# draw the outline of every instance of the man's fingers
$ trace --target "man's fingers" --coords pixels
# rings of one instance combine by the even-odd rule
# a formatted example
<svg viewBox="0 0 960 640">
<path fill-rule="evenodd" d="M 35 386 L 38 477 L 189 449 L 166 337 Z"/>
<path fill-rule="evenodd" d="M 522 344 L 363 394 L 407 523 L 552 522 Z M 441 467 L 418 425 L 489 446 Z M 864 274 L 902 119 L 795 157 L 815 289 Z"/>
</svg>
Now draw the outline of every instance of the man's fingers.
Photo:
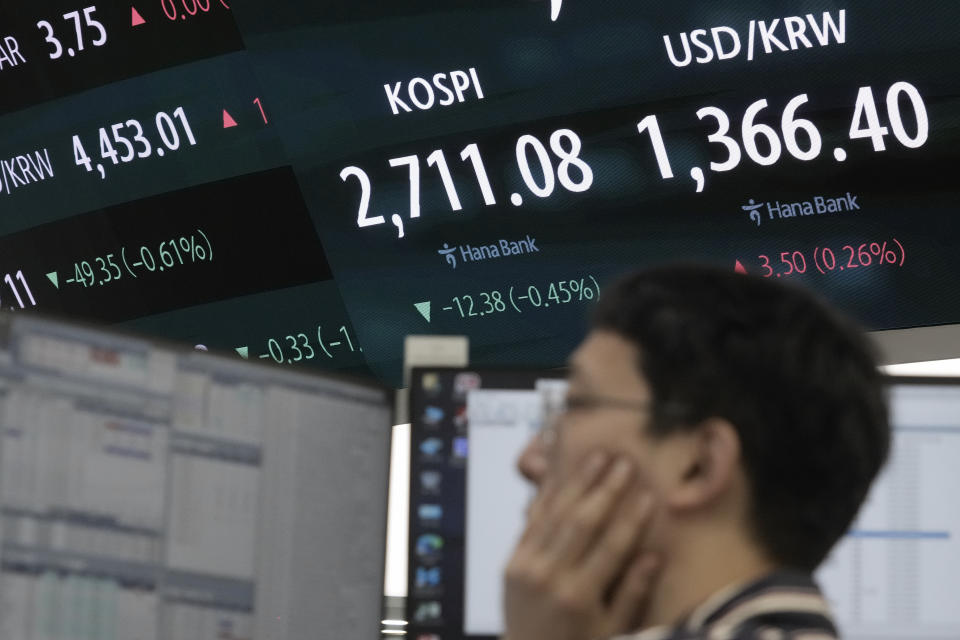
<svg viewBox="0 0 960 640">
<path fill-rule="evenodd" d="M 610 625 L 606 630 L 606 635 L 618 635 L 625 634 L 635 631 L 641 615 L 648 603 L 655 577 L 659 567 L 659 562 L 656 556 L 649 554 L 641 555 L 633 562 L 620 582 L 613 596 L 613 600 L 607 614 L 607 619 Z"/>
<path fill-rule="evenodd" d="M 633 465 L 626 459 L 619 459 L 607 471 L 598 484 L 588 491 L 566 517 L 559 521 L 549 551 L 559 565 L 573 566 L 579 563 L 590 546 L 602 535 L 604 530 L 615 516 L 615 508 L 621 502 L 623 493 L 631 484 L 634 474 Z"/>
<path fill-rule="evenodd" d="M 589 456 L 583 466 L 566 482 L 561 486 L 556 486 L 556 492 L 545 506 L 545 511 L 542 515 L 546 526 L 540 531 L 541 535 L 538 541 L 540 548 L 545 549 L 551 547 L 555 538 L 563 524 L 584 497 L 596 483 L 607 467 L 609 458 L 605 453 L 597 452 Z"/>
<path fill-rule="evenodd" d="M 537 494 L 528 507 L 526 525 L 518 544 L 522 546 L 531 544 L 535 541 L 540 541 L 548 524 L 550 509 L 559 488 L 555 480 L 549 479 L 544 482 Z"/>
<path fill-rule="evenodd" d="M 578 503 L 598 480 L 608 466 L 609 458 L 605 453 L 595 452 L 589 456 L 581 467 L 558 492 L 551 508 L 553 515 L 561 517 Z"/>
<path fill-rule="evenodd" d="M 622 572 L 623 567 L 635 553 L 644 537 L 652 519 L 654 502 L 652 496 L 648 494 L 641 496 L 630 495 L 623 509 L 620 509 L 603 534 L 591 547 L 583 561 L 580 578 L 594 584 L 608 585 Z"/>
</svg>

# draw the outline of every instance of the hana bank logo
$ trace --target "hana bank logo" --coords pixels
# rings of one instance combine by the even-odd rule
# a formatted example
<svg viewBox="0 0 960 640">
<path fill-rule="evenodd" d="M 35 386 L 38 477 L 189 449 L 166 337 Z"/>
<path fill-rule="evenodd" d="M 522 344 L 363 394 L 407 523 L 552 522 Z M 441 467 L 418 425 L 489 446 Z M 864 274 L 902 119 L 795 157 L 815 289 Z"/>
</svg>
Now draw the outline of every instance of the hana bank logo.
<svg viewBox="0 0 960 640">
<path fill-rule="evenodd" d="M 761 216 L 760 209 L 764 207 L 764 204 L 757 204 L 754 199 L 750 199 L 748 204 L 741 207 L 743 211 L 748 212 L 750 219 L 760 226 L 761 222 Z"/>
<path fill-rule="evenodd" d="M 765 210 L 768 221 L 819 215 L 861 211 L 861 205 L 858 201 L 860 197 L 848 191 L 844 194 L 828 195 L 818 195 L 810 199 L 793 202 L 770 201 L 758 203 L 753 199 L 749 200 L 747 205 L 741 206 L 742 211 L 747 212 L 750 219 L 759 227 L 763 221 L 763 211 Z"/>
<path fill-rule="evenodd" d="M 471 262 L 481 262 L 492 259 L 499 259 L 514 256 L 526 255 L 540 252 L 536 238 L 527 235 L 522 239 L 515 240 L 501 239 L 493 243 L 473 245 L 467 244 L 450 247 L 448 243 L 444 243 L 443 248 L 436 252 L 444 258 L 446 262 L 452 269 L 456 269 L 458 264 Z"/>
<path fill-rule="evenodd" d="M 447 263 L 454 269 L 456 269 L 458 264 L 457 259 L 455 254 L 459 247 L 450 248 L 448 244 L 444 243 L 443 249 L 437 251 L 440 255 L 445 257 Z"/>
<path fill-rule="evenodd" d="M 551 20 L 555 22 L 558 18 L 562 7 L 563 0 L 551 0 Z"/>
</svg>

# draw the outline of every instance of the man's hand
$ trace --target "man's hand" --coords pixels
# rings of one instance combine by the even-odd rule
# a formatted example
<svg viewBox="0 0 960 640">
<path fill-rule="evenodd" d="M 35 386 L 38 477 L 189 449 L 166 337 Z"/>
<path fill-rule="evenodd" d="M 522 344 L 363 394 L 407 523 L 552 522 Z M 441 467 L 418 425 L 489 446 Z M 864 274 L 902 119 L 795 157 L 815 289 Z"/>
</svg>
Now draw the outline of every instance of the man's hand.
<svg viewBox="0 0 960 640">
<path fill-rule="evenodd" d="M 623 458 L 612 462 L 602 454 L 594 454 L 576 476 L 563 486 L 545 486 L 531 508 L 526 529 L 507 567 L 505 585 L 507 640 L 598 640 L 631 631 L 646 601 L 657 566 L 656 558 L 641 551 L 640 546 L 652 517 L 653 499 L 640 491 L 631 463 Z"/>
</svg>

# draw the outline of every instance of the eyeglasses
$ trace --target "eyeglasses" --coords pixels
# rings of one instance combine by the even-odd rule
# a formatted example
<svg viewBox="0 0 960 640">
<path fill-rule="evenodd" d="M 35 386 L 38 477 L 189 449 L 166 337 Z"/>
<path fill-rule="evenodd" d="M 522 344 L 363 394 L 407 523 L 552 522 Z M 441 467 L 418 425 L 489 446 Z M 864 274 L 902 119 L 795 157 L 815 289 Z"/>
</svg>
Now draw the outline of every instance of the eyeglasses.
<svg viewBox="0 0 960 640">
<path fill-rule="evenodd" d="M 544 444 L 549 447 L 555 443 L 563 417 L 572 413 L 608 410 L 628 411 L 646 413 L 653 409 L 652 403 L 635 401 L 625 399 L 599 396 L 569 396 L 565 395 L 552 399 L 546 408 L 544 424 L 540 431 L 540 437 Z"/>
<path fill-rule="evenodd" d="M 610 409 L 645 412 L 651 410 L 653 405 L 649 402 L 641 402 L 618 398 L 595 396 L 564 396 L 561 401 L 557 403 L 558 413 L 563 414 L 581 411 L 590 411 L 602 409 Z"/>
</svg>

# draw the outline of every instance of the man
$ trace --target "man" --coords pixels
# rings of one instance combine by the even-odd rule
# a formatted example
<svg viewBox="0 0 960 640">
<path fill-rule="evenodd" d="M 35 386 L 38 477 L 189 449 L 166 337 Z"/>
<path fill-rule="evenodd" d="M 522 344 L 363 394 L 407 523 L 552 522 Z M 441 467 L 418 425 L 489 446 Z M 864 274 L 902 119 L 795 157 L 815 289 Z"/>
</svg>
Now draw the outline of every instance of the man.
<svg viewBox="0 0 960 640">
<path fill-rule="evenodd" d="M 890 433 L 882 379 L 865 335 L 807 293 L 759 278 L 695 267 L 655 270 L 628 277 L 605 292 L 597 307 L 593 330 L 571 358 L 570 389 L 558 420 L 526 449 L 518 466 L 540 489 L 506 573 L 506 640 L 596 640 L 635 632 L 636 639 L 827 640 L 838 636 L 829 608 L 810 576 L 851 524 L 889 451 Z"/>
</svg>

